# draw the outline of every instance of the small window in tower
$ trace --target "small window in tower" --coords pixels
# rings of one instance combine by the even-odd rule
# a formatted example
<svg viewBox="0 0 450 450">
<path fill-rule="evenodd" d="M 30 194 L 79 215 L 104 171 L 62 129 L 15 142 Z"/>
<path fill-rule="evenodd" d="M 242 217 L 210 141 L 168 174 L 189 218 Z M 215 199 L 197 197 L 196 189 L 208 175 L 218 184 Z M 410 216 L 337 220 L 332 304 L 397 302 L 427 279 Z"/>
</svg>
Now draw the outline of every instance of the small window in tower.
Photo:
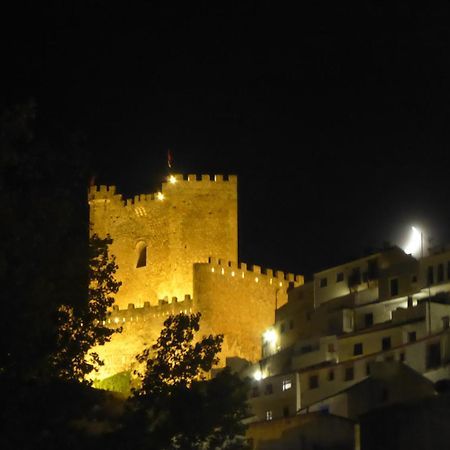
<svg viewBox="0 0 450 450">
<path fill-rule="evenodd" d="M 142 242 L 138 244 L 137 248 L 138 256 L 137 261 L 136 268 L 145 267 L 147 264 L 147 245 Z"/>
</svg>

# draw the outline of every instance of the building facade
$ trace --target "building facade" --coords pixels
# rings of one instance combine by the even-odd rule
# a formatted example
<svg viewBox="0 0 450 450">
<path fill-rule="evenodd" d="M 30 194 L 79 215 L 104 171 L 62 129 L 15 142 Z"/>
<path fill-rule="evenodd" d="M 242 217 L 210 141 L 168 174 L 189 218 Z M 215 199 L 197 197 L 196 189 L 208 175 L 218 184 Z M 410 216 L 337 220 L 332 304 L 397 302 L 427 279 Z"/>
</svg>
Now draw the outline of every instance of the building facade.
<svg viewBox="0 0 450 450">
<path fill-rule="evenodd" d="M 250 437 L 256 428 L 260 436 L 266 422 L 267 431 L 272 429 L 271 421 L 283 421 L 299 415 L 322 414 L 335 416 L 358 422 L 359 416 L 381 406 L 434 395 L 434 382 L 450 378 L 450 250 L 437 248 L 427 256 L 417 260 L 396 246 L 371 255 L 314 274 L 312 280 L 289 291 L 287 303 L 277 310 L 275 323 L 262 336 L 263 343 L 261 360 L 243 369 L 242 374 L 253 379 L 249 402 L 252 414 L 248 420 Z M 264 440 L 260 439 L 254 448 L 265 448 Z M 270 448 L 284 448 L 281 441 Z M 308 448 L 315 443 L 305 442 L 303 448 Z"/>
</svg>

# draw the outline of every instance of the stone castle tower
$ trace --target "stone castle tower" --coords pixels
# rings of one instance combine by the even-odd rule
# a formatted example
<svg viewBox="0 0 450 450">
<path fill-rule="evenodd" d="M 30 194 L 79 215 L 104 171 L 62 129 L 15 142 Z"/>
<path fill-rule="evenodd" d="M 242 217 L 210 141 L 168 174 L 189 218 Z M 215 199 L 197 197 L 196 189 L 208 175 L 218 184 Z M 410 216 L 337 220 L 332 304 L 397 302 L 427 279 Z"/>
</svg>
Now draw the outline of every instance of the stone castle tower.
<svg viewBox="0 0 450 450">
<path fill-rule="evenodd" d="M 100 378 L 131 368 L 135 355 L 158 336 L 165 318 L 171 313 L 184 312 L 202 312 L 201 333 L 223 333 L 225 337 L 221 358 L 236 356 L 253 361 L 260 357 L 260 334 L 273 323 L 275 309 L 286 302 L 288 288 L 303 284 L 303 277 L 253 266 L 238 262 L 237 176 L 187 175 L 170 175 L 159 193 L 136 196 L 131 200 L 123 200 L 113 186 L 91 187 L 89 195 L 91 230 L 101 236 L 110 234 L 113 240 L 110 252 L 115 255 L 119 268 L 116 276 L 122 283 L 110 321 L 111 326 L 123 326 L 123 333 L 114 336 L 112 342 L 98 349 L 106 363 Z"/>
</svg>

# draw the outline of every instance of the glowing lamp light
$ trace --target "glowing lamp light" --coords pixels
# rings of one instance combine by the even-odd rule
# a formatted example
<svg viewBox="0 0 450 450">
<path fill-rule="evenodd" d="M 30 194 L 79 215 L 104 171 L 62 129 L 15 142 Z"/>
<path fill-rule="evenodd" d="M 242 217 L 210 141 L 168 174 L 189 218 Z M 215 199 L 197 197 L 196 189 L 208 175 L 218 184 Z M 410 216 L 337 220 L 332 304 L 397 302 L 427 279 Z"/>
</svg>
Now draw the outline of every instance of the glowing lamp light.
<svg viewBox="0 0 450 450">
<path fill-rule="evenodd" d="M 422 250 L 423 244 L 423 233 L 417 228 L 413 226 L 411 228 L 411 233 L 409 239 L 404 248 L 405 253 L 407 254 L 416 255 L 420 255 Z"/>
<path fill-rule="evenodd" d="M 277 334 L 274 329 L 270 329 L 266 331 L 265 331 L 263 335 L 264 342 L 271 344 L 275 344 L 277 340 Z"/>
<path fill-rule="evenodd" d="M 157 199 L 161 201 L 165 199 L 163 198 L 165 198 L 163 193 L 162 192 L 158 192 L 156 196 L 157 196 Z"/>
<path fill-rule="evenodd" d="M 178 181 L 177 180 L 175 176 L 171 175 L 168 178 L 169 183 L 174 184 Z"/>
<path fill-rule="evenodd" d="M 256 381 L 260 381 L 262 378 L 262 372 L 259 370 L 257 370 L 253 375 L 253 376 Z"/>
</svg>

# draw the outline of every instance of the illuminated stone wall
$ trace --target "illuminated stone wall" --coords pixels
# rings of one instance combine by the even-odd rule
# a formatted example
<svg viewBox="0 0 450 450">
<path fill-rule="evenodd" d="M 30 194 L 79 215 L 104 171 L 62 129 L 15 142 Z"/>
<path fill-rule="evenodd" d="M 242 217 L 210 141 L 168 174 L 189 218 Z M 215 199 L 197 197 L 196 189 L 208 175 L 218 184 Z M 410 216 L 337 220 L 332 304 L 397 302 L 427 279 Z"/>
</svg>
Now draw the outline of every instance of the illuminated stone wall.
<svg viewBox="0 0 450 450">
<path fill-rule="evenodd" d="M 123 332 L 113 335 L 111 342 L 103 346 L 99 346 L 93 349 L 93 351 L 99 353 L 105 364 L 100 369 L 98 373 L 92 374 L 93 379 L 102 379 L 126 370 L 133 370 L 137 368 L 137 364 L 136 355 L 142 352 L 145 347 L 149 347 L 158 337 L 161 329 L 165 320 L 169 315 L 183 312 L 187 314 L 193 313 L 193 301 L 188 295 L 183 299 L 172 298 L 169 303 L 161 302 L 161 304 L 156 306 L 151 306 L 148 302 L 142 307 L 137 307 L 133 304 L 129 304 L 127 309 L 120 309 L 115 305 L 108 320 L 108 326 L 115 328 L 121 327 Z"/>
<path fill-rule="evenodd" d="M 174 297 L 183 298 L 185 294 L 193 295 L 193 263 L 207 262 L 210 255 L 237 261 L 238 240 L 237 235 L 237 176 L 224 177 L 216 174 L 213 179 L 208 175 L 202 175 L 199 180 L 195 175 L 190 175 L 185 179 L 180 175 L 174 175 L 175 183 L 163 182 L 161 192 L 164 198 L 157 194 L 135 196 L 133 200 L 123 200 L 121 195 L 116 194 L 114 186 L 91 187 L 89 201 L 91 209 L 92 232 L 98 234 L 102 237 L 109 233 L 113 240 L 110 252 L 115 255 L 119 266 L 117 277 L 123 284 L 116 298 L 116 303 L 121 309 L 132 303 L 141 306 L 148 300 L 153 306 L 161 299 Z M 142 267 L 137 267 L 140 251 L 146 246 L 146 264 Z"/>
<path fill-rule="evenodd" d="M 202 313 L 204 332 L 216 334 L 224 334 L 225 338 L 222 354 L 222 362 L 226 356 L 236 356 L 250 360 L 255 361 L 261 357 L 261 335 L 263 331 L 274 323 L 276 307 L 280 307 L 287 302 L 287 290 L 291 287 L 302 285 L 304 277 L 279 271 L 275 273 L 270 269 L 263 269 L 259 266 L 248 267 L 245 263 L 236 263 L 212 258 L 208 264 L 194 264 L 194 307 Z"/>
<path fill-rule="evenodd" d="M 134 367 L 135 357 L 144 347 L 152 344 L 159 334 L 164 320 L 170 313 L 185 312 L 200 312 L 202 316 L 200 334 L 225 334 L 225 339 L 221 356 L 223 363 L 226 356 L 237 356 L 254 361 L 261 356 L 261 333 L 274 322 L 275 308 L 287 302 L 287 288 L 303 284 L 303 277 L 272 270 L 230 261 L 238 261 L 237 176 L 190 176 L 175 175 L 173 181 L 164 182 L 160 193 L 136 196 L 133 200 L 123 200 L 113 186 L 91 187 L 89 199 L 92 231 L 102 236 L 110 234 L 113 240 L 110 252 L 115 255 L 119 268 L 116 276 L 122 283 L 110 321 L 111 326 L 123 325 L 123 332 L 112 339 L 111 343 L 97 350 L 106 363 L 96 377 L 100 379 Z M 142 248 L 146 248 L 145 265 L 139 264 Z"/>
</svg>

